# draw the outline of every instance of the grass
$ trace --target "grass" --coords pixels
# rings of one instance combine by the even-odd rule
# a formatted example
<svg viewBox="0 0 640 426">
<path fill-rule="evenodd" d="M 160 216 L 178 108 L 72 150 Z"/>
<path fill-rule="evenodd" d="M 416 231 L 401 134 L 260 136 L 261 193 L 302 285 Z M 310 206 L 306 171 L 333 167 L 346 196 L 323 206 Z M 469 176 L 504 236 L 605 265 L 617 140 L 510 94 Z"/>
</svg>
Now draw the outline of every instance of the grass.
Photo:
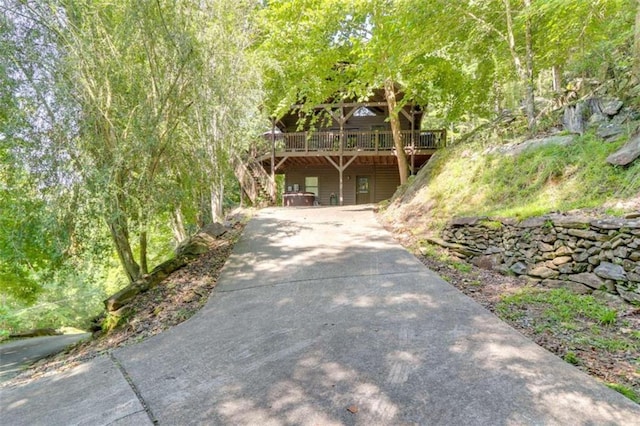
<svg viewBox="0 0 640 426">
<path fill-rule="evenodd" d="M 575 142 L 568 146 L 544 146 L 527 150 L 517 156 L 483 153 L 486 149 L 482 143 L 469 142 L 450 147 L 438 153 L 415 180 L 416 185 L 406 192 L 411 195 L 408 201 L 405 197 L 403 204 L 421 204 L 427 207 L 432 224 L 442 223 L 453 216 L 482 216 L 527 218 L 555 211 L 566 211 L 575 209 L 600 207 L 605 203 L 634 196 L 640 191 L 640 161 L 626 168 L 609 165 L 605 158 L 626 142 L 625 137 L 613 143 L 605 143 L 592 134 L 576 137 Z M 500 222 L 486 221 L 486 227 L 498 227 Z M 619 215 L 624 211 L 609 208 L 608 212 Z"/>
<path fill-rule="evenodd" d="M 578 365 L 580 364 L 580 360 L 579 359 L 575 353 L 571 351 L 568 351 L 563 358 L 565 361 L 569 363 L 574 365 Z"/>
<path fill-rule="evenodd" d="M 612 389 L 620 393 L 626 397 L 639 404 L 640 404 L 640 395 L 632 389 L 623 385 L 615 383 L 608 383 L 607 386 Z"/>
<path fill-rule="evenodd" d="M 575 294 L 565 289 L 555 289 L 548 291 L 526 288 L 514 294 L 504 296 L 498 304 L 496 308 L 500 316 L 506 319 L 518 320 L 524 316 L 528 307 L 535 307 L 544 310 L 542 322 L 535 325 L 537 331 L 542 332 L 548 329 L 567 331 L 576 331 L 576 317 L 580 317 L 591 320 L 598 324 L 606 326 L 615 324 L 617 320 L 617 312 L 609 308 L 591 296 Z"/>
</svg>

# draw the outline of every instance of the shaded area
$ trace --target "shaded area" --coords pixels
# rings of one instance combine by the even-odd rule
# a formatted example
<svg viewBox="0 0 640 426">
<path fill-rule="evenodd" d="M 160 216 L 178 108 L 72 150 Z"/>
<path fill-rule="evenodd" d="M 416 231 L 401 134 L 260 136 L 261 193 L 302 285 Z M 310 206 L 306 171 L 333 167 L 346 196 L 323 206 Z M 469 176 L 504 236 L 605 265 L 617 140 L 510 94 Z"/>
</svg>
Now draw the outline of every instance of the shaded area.
<svg viewBox="0 0 640 426">
<path fill-rule="evenodd" d="M 152 425 L 140 402 L 115 364 L 108 357 L 100 357 L 67 371 L 20 386 L 0 389 L 0 423 L 8 425 L 30 425 L 63 426 L 75 424 L 96 425 Z"/>
<path fill-rule="evenodd" d="M 343 208 L 266 210 L 250 223 L 221 275 L 218 287 L 204 308 L 189 320 L 141 343 L 118 349 L 112 355 L 120 368 L 104 356 L 67 372 L 25 385 L 2 389 L 3 419 L 13 424 L 37 424 L 38 414 L 49 423 L 133 424 L 153 418 L 161 424 L 307 425 L 320 424 L 454 424 L 465 425 L 558 424 L 633 424 L 640 415 L 640 407 L 529 341 L 420 264 L 418 260 L 398 246 L 376 222 L 370 209 Z M 50 395 L 54 390 L 64 396 L 58 411 Z M 114 416 L 114 407 L 123 407 L 122 415 Z"/>
<path fill-rule="evenodd" d="M 62 351 L 69 346 L 79 341 L 90 337 L 90 333 L 84 333 L 80 334 L 74 334 L 38 337 L 12 341 L 0 345 L 0 382 L 8 380 L 20 373 L 26 367 L 39 360 L 48 356 Z"/>
<path fill-rule="evenodd" d="M 401 424 L 405 423 L 446 424 L 627 423 L 640 413 L 636 405 L 538 347 L 440 279 L 399 246 L 375 222 L 370 211 L 359 208 L 267 210 L 251 222 L 221 276 L 217 291 L 203 310 L 185 324 L 136 346 L 120 349 L 115 354 L 136 383 L 141 394 L 162 424 Z M 346 409 L 353 406 L 359 408 L 355 415 Z"/>
</svg>

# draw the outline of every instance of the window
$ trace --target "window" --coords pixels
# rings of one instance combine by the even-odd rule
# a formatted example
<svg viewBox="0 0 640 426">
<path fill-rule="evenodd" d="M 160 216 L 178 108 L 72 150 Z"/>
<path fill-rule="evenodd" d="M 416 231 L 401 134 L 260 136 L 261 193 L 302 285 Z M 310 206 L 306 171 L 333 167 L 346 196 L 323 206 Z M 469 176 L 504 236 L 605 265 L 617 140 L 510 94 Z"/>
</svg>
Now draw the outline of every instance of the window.
<svg viewBox="0 0 640 426">
<path fill-rule="evenodd" d="M 377 114 L 368 108 L 364 107 L 360 107 L 354 112 L 353 116 L 358 117 L 375 117 Z"/>
<path fill-rule="evenodd" d="M 313 192 L 317 198 L 318 194 L 318 177 L 305 177 L 305 191 L 308 192 Z"/>
</svg>

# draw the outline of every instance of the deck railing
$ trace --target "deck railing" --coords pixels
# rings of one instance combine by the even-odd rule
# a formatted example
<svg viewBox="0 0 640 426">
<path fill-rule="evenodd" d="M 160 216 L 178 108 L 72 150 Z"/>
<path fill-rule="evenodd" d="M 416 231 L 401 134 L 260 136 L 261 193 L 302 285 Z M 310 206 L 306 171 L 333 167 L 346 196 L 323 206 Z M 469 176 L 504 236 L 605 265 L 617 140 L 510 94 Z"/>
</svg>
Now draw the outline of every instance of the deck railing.
<svg viewBox="0 0 640 426">
<path fill-rule="evenodd" d="M 275 134 L 275 152 L 314 152 L 369 151 L 373 152 L 382 151 L 391 151 L 395 149 L 391 131 L 343 131 L 343 138 L 338 130 L 331 132 L 307 132 L 281 133 Z M 446 130 L 440 128 L 439 130 L 417 131 L 401 131 L 403 143 L 406 152 L 437 149 L 446 146 Z"/>
</svg>

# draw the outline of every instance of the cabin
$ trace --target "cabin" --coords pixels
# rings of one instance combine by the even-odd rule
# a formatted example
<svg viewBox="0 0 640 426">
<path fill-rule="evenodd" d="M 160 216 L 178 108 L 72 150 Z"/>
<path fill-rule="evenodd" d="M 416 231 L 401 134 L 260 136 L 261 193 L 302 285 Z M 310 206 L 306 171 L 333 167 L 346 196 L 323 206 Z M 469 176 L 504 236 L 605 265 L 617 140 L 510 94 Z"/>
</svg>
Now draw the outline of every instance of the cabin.
<svg viewBox="0 0 640 426">
<path fill-rule="evenodd" d="M 389 198 L 393 195 L 400 183 L 397 155 L 388 118 L 388 107 L 381 89 L 366 101 L 347 101 L 317 105 L 311 113 L 303 114 L 301 107 L 294 107 L 281 119 L 273 121 L 272 129 L 264 135 L 270 150 L 258 159 L 265 171 L 271 173 L 272 179 L 277 174 L 284 175 L 283 205 L 348 205 L 376 203 Z M 411 173 L 415 174 L 437 150 L 446 144 L 446 130 L 421 130 L 423 111 L 414 104 L 406 104 L 399 113 L 404 150 L 410 165 Z M 401 93 L 396 99 L 402 100 Z"/>
</svg>

